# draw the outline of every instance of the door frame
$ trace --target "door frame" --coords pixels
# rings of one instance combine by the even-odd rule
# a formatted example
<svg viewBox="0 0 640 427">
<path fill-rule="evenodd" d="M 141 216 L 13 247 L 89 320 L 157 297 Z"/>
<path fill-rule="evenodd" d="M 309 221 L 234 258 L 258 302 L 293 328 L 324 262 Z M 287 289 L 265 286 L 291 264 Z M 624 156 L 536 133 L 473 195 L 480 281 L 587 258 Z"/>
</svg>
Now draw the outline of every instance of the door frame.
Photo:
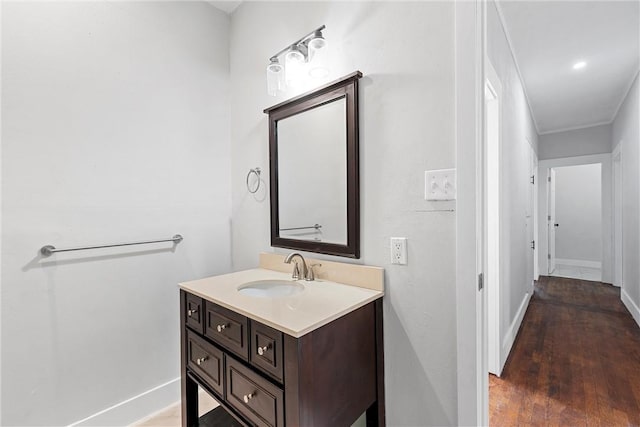
<svg viewBox="0 0 640 427">
<path fill-rule="evenodd" d="M 601 163 L 602 191 L 602 251 L 603 255 L 602 264 L 602 283 L 612 283 L 612 262 L 613 240 L 612 215 L 613 211 L 612 156 L 610 153 L 590 155 L 543 160 L 539 161 L 538 176 L 547 176 L 547 169 L 566 166 L 572 166 Z M 540 249 L 538 261 L 542 271 L 548 271 L 548 236 L 547 227 L 540 227 L 538 239 L 540 243 Z M 544 223 L 548 211 L 547 186 L 540 186 L 538 199 L 540 206 L 540 223 Z"/>
<path fill-rule="evenodd" d="M 624 246 L 623 242 L 624 238 L 623 228 L 624 212 L 623 164 L 622 161 L 623 154 L 622 139 L 612 153 L 612 180 L 613 190 L 612 194 L 613 200 L 613 231 L 612 235 L 613 239 L 613 266 L 612 285 L 622 288 L 624 281 L 624 271 L 623 256 Z"/>
<path fill-rule="evenodd" d="M 547 169 L 547 182 L 546 186 L 547 194 L 546 215 L 547 225 L 546 230 L 547 230 L 545 242 L 547 243 L 547 265 L 546 269 L 547 275 L 551 275 L 555 271 L 556 257 L 556 231 L 555 226 L 557 218 L 556 217 L 556 191 L 555 187 L 556 183 L 555 172 L 555 168 L 551 167 Z"/>
<path fill-rule="evenodd" d="M 483 241 L 482 218 L 482 159 L 484 99 L 484 72 L 483 68 L 486 34 L 486 2 L 482 0 L 454 1 L 455 45 L 454 53 L 455 63 L 455 119 L 457 199 L 456 204 L 456 277 L 456 360 L 457 418 L 453 423 L 459 425 L 488 425 L 488 368 L 486 354 L 486 293 L 479 287 L 479 276 L 482 272 Z"/>
</svg>

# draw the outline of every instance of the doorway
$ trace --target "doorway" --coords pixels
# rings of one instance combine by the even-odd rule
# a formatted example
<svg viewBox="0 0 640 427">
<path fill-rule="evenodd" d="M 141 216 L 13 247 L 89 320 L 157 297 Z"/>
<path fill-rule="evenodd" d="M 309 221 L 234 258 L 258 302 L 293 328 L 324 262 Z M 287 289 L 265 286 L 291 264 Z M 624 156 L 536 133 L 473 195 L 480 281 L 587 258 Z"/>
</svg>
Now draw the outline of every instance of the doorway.
<svg viewBox="0 0 640 427">
<path fill-rule="evenodd" d="M 602 167 L 600 163 L 554 167 L 548 170 L 548 197 L 547 234 L 549 251 L 548 256 L 548 275 L 552 276 L 594 281 L 602 281 L 603 235 L 602 206 Z"/>
</svg>

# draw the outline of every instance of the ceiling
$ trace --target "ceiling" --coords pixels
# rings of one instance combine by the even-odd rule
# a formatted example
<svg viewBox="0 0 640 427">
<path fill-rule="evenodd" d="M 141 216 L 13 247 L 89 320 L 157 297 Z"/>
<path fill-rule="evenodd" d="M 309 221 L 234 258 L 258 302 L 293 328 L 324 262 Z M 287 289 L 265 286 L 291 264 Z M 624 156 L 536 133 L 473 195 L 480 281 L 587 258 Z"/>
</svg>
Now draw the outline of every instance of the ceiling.
<svg viewBox="0 0 640 427">
<path fill-rule="evenodd" d="M 240 5 L 241 1 L 222 0 L 220 1 L 208 1 L 208 3 L 220 10 L 228 14 L 230 14 Z"/>
<path fill-rule="evenodd" d="M 498 2 L 498 9 L 517 63 L 539 134 L 585 127 L 612 122 L 639 68 L 640 60 L 640 4 L 637 0 L 617 1 L 503 1 Z M 573 65 L 581 60 L 587 63 L 582 69 L 574 70 Z"/>
</svg>

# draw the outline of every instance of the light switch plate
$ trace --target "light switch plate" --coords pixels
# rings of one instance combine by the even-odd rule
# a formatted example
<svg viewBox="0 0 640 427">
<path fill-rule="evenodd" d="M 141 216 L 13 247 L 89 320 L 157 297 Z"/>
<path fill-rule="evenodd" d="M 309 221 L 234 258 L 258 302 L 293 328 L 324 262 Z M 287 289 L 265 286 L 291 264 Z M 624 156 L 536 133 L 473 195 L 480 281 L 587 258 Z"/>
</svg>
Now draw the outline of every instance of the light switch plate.
<svg viewBox="0 0 640 427">
<path fill-rule="evenodd" d="M 425 199 L 431 201 L 454 200 L 456 199 L 456 169 L 442 169 L 438 170 L 425 171 Z"/>
</svg>

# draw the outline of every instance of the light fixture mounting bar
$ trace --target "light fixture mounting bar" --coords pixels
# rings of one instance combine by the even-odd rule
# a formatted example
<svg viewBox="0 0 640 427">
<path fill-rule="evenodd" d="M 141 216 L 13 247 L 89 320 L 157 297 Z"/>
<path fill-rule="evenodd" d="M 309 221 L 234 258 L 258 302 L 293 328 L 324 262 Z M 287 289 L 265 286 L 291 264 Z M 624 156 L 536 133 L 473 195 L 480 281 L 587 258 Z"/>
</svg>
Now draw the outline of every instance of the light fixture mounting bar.
<svg viewBox="0 0 640 427">
<path fill-rule="evenodd" d="M 292 43 L 278 52 L 269 59 L 272 60 L 276 59 L 281 55 L 291 48 L 292 46 L 296 46 L 308 38 L 316 33 L 316 32 L 324 30 L 327 26 L 323 25 L 308 33 L 296 41 Z"/>
</svg>

